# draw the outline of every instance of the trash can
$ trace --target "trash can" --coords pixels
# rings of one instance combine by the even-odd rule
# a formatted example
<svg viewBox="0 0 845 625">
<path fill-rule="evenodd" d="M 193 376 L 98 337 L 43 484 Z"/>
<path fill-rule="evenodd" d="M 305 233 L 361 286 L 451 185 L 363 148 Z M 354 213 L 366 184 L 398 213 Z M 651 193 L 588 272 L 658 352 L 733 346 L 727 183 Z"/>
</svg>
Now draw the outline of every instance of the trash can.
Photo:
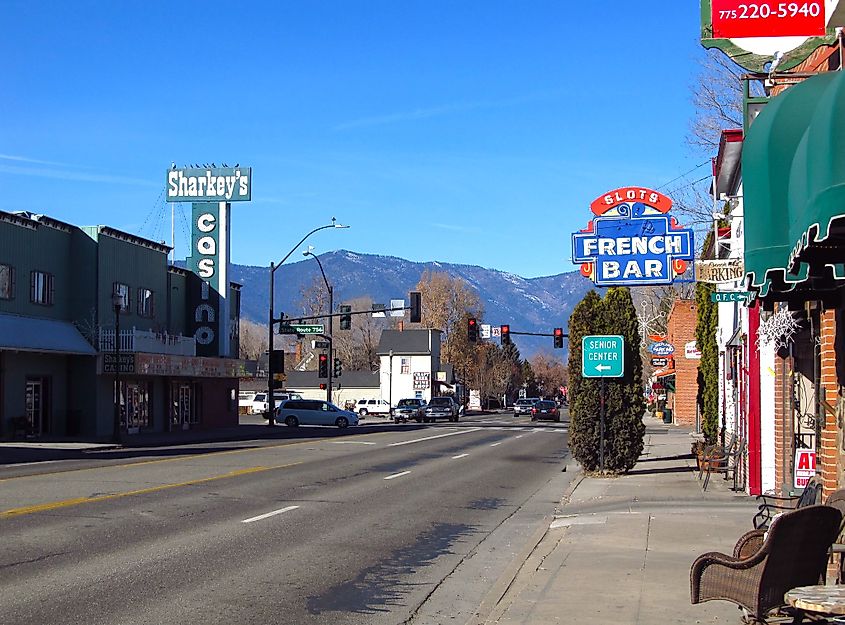
<svg viewBox="0 0 845 625">
<path fill-rule="evenodd" d="M 664 409 L 663 414 L 663 422 L 666 424 L 671 424 L 673 421 L 673 413 L 672 409 Z"/>
</svg>

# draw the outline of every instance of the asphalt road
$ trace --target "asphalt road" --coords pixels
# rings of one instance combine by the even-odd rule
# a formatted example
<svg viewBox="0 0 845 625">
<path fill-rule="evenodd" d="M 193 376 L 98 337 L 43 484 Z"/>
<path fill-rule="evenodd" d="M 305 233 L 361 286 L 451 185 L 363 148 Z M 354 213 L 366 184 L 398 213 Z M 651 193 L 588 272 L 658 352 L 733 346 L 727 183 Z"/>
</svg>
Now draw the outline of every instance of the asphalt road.
<svg viewBox="0 0 845 625">
<path fill-rule="evenodd" d="M 339 437 L 336 430 L 300 428 L 300 438 L 150 450 L 102 452 L 92 458 L 4 468 L 0 473 L 0 614 L 5 625 L 58 623 L 87 625 L 259 623 L 332 624 L 464 623 L 524 551 L 565 491 L 570 474 L 561 472 L 568 458 L 566 424 L 537 424 L 505 414 L 464 419 L 460 424 L 350 428 Z"/>
</svg>

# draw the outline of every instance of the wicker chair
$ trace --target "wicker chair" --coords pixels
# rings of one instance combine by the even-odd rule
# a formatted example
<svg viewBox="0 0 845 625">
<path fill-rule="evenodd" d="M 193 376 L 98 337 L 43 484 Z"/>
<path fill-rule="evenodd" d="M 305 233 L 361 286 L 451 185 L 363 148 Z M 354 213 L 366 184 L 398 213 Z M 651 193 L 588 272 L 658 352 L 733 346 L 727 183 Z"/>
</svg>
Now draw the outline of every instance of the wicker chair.
<svg viewBox="0 0 845 625">
<path fill-rule="evenodd" d="M 763 542 L 759 542 L 763 534 L 759 529 L 751 531 L 741 537 L 734 549 L 734 555 L 711 552 L 699 556 L 692 565 L 690 575 L 691 604 L 695 604 L 710 600 L 725 600 L 738 604 L 750 622 L 766 623 L 766 617 L 772 610 L 785 606 L 783 593 L 797 586 L 817 584 L 824 576 L 828 559 L 828 550 L 839 533 L 842 515 L 838 509 L 829 506 L 815 505 L 782 514 L 773 521 Z M 755 543 L 761 546 L 751 554 Z"/>
<path fill-rule="evenodd" d="M 801 494 L 797 496 L 785 497 L 770 495 L 760 495 L 756 497 L 759 502 L 758 511 L 752 519 L 753 527 L 757 529 L 766 529 L 776 514 L 822 503 L 822 481 L 814 475 L 808 482 Z"/>
</svg>

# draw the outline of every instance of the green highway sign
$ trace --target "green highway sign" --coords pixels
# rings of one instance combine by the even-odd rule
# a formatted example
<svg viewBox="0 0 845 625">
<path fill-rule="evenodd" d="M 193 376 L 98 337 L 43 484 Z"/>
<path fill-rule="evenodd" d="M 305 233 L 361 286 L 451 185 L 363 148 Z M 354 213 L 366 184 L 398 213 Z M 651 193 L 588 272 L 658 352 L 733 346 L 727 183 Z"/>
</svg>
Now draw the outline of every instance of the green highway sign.
<svg viewBox="0 0 845 625">
<path fill-rule="evenodd" d="M 590 335 L 582 337 L 582 377 L 589 378 L 619 378 L 624 376 L 624 337 L 617 335 Z"/>
<path fill-rule="evenodd" d="M 306 325 L 298 324 L 280 324 L 279 329 L 279 334 L 292 334 L 311 335 L 324 334 L 324 324 L 310 324 Z"/>
<path fill-rule="evenodd" d="M 734 302 L 745 302 L 749 300 L 751 295 L 750 292 L 744 291 L 723 291 L 721 292 L 717 291 L 710 294 L 711 301 L 715 303 Z"/>
</svg>

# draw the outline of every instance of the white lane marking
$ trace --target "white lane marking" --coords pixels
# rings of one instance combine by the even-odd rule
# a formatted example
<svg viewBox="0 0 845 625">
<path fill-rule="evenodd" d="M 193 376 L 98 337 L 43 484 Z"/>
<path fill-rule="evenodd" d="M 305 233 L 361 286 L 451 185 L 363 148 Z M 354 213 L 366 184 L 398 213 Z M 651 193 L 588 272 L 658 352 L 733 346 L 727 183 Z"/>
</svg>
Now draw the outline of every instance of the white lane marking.
<svg viewBox="0 0 845 625">
<path fill-rule="evenodd" d="M 250 523 L 261 520 L 280 514 L 297 509 L 301 506 L 293 505 L 254 517 L 247 519 L 242 521 L 242 523 Z"/>
<path fill-rule="evenodd" d="M 408 470 L 385 477 L 384 480 L 391 480 L 408 474 L 412 471 Z"/>
<path fill-rule="evenodd" d="M 451 436 L 474 432 L 481 430 L 483 428 L 470 428 L 443 434 L 414 439 L 389 444 L 388 447 L 399 446 L 441 438 Z"/>
<path fill-rule="evenodd" d="M 490 445 L 490 447 L 494 447 L 499 445 L 502 444 L 502 441 L 501 441 L 494 443 Z"/>
<path fill-rule="evenodd" d="M 515 437 L 515 439 L 519 439 L 523 437 L 524 435 L 525 434 L 520 434 Z"/>
<path fill-rule="evenodd" d="M 452 459 L 460 459 L 468 456 L 468 454 L 467 453 L 463 453 L 452 457 Z"/>
<path fill-rule="evenodd" d="M 374 442 L 362 441 L 332 441 L 333 444 L 348 444 L 371 445 L 376 445 L 376 443 Z"/>
</svg>

